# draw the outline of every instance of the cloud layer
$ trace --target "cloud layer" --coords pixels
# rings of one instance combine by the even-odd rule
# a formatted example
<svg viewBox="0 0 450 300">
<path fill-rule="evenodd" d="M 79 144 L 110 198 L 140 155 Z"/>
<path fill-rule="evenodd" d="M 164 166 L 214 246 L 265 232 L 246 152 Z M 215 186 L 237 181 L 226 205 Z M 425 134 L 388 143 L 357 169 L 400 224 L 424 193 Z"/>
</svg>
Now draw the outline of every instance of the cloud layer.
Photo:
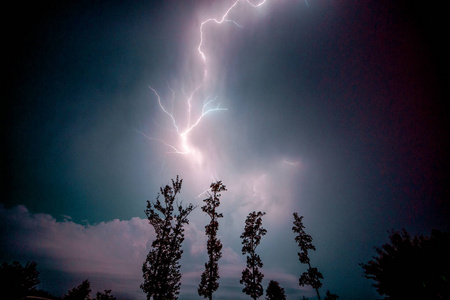
<svg viewBox="0 0 450 300">
<path fill-rule="evenodd" d="M 140 294 L 139 286 L 141 279 L 141 267 L 145 258 L 154 235 L 153 229 L 148 225 L 147 221 L 136 217 L 125 221 L 117 219 L 107 222 L 84 226 L 73 222 L 66 218 L 64 221 L 60 222 L 48 214 L 32 214 L 23 206 L 18 206 L 8 210 L 1 206 L 0 211 L 0 217 L 2 221 L 2 228 L 7 228 L 2 235 L 2 245 L 6 246 L 7 256 L 16 259 L 33 260 L 38 262 L 38 270 L 51 269 L 65 273 L 70 277 L 91 279 L 93 291 L 108 289 L 122 293 L 129 298 L 133 298 Z M 68 290 L 72 286 L 68 286 L 64 290 Z M 43 283 L 45 278 L 40 278 Z M 125 282 L 118 285 L 119 281 Z"/>
<path fill-rule="evenodd" d="M 141 268 L 155 235 L 147 220 L 135 217 L 129 220 L 114 220 L 93 225 L 82 225 L 74 223 L 68 216 L 62 216 L 64 220 L 60 221 L 47 214 L 34 214 L 29 212 L 25 206 L 19 206 L 9 209 L 0 206 L 0 212 L 1 228 L 5 229 L 1 236 L 1 241 L 4 246 L 2 256 L 10 259 L 24 262 L 31 260 L 38 262 L 38 270 L 45 274 L 49 271 L 57 271 L 67 279 L 66 286 L 61 286 L 62 290 L 50 290 L 56 294 L 64 292 L 88 277 L 91 282 L 93 294 L 104 289 L 112 289 L 114 295 L 128 299 L 144 299 L 145 295 L 139 288 L 142 278 Z M 185 251 L 182 263 L 182 297 L 197 297 L 196 289 L 204 263 L 207 259 L 205 250 L 206 238 L 204 234 L 195 223 L 191 223 L 186 229 Z M 236 293 L 237 298 L 245 296 L 240 292 L 239 278 L 245 264 L 243 258 L 230 247 L 224 246 L 220 267 L 222 289 L 217 293 L 219 297 L 229 297 L 230 293 Z M 297 280 L 294 276 L 274 270 L 266 270 L 266 277 L 276 278 L 288 286 L 297 290 Z M 40 279 L 43 285 L 39 287 L 45 289 L 47 279 L 41 275 Z"/>
</svg>

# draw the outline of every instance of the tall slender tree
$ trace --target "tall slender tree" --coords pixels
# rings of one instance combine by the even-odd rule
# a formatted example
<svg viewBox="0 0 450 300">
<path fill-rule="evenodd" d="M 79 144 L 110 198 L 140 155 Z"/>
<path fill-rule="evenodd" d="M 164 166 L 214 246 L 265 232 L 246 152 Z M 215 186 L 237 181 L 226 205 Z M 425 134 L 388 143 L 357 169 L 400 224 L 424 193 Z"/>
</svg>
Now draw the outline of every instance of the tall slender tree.
<svg viewBox="0 0 450 300">
<path fill-rule="evenodd" d="M 222 243 L 217 237 L 217 233 L 219 225 L 218 219 L 223 217 L 223 213 L 217 213 L 216 209 L 220 204 L 221 191 L 226 191 L 226 187 L 220 180 L 215 183 L 212 183 L 210 187 L 212 194 L 210 193 L 208 198 L 203 200 L 206 204 L 201 209 L 210 216 L 211 220 L 209 224 L 205 226 L 205 232 L 208 237 L 207 246 L 207 252 L 210 260 L 205 265 L 205 270 L 201 276 L 201 281 L 198 288 L 198 294 L 211 300 L 213 293 L 219 288 L 219 271 L 218 262 L 222 255 L 221 251 L 222 249 Z"/>
<path fill-rule="evenodd" d="M 264 291 L 261 283 L 264 276 L 258 268 L 262 268 L 263 264 L 259 255 L 256 254 L 256 248 L 260 243 L 261 239 L 268 231 L 262 227 L 262 218 L 265 214 L 265 212 L 259 212 L 257 213 L 254 211 L 247 216 L 245 223 L 245 227 L 244 231 L 240 237 L 243 245 L 242 250 L 243 255 L 247 254 L 247 266 L 243 271 L 240 283 L 244 285 L 243 292 L 256 299 L 263 295 Z"/>
<path fill-rule="evenodd" d="M 147 208 L 145 212 L 148 218 L 149 222 L 154 228 L 156 237 L 152 244 L 152 248 L 149 252 L 146 260 L 142 266 L 144 282 L 140 287 L 147 295 L 147 299 L 161 300 L 176 299 L 179 293 L 181 276 L 179 260 L 180 260 L 183 252 L 181 248 L 184 238 L 184 225 L 189 224 L 188 215 L 196 208 L 190 203 L 187 207 L 183 207 L 181 202 L 175 202 L 181 190 L 182 180 L 177 176 L 176 181 L 172 180 L 172 186 L 166 185 L 164 188 L 160 187 L 160 192 L 155 203 L 147 202 Z M 177 206 L 178 213 L 174 215 L 174 204 Z M 161 195 L 165 198 L 163 204 L 160 200 Z"/>
<path fill-rule="evenodd" d="M 309 250 L 316 250 L 315 246 L 312 243 L 312 237 L 304 231 L 304 226 L 302 222 L 303 216 L 299 216 L 295 211 L 294 216 L 294 225 L 292 231 L 298 235 L 294 238 L 301 250 L 298 254 L 300 262 L 308 265 L 307 271 L 303 273 L 299 279 L 299 286 L 309 285 L 316 290 L 317 296 L 319 300 L 320 300 L 319 288 L 322 286 L 320 279 L 323 279 L 323 275 L 319 272 L 317 268 L 311 267 L 309 255 Z"/>
<path fill-rule="evenodd" d="M 292 229 L 296 234 L 295 240 L 298 244 L 301 250 L 298 254 L 300 262 L 308 265 L 307 271 L 303 273 L 299 279 L 299 286 L 309 285 L 315 289 L 319 300 L 321 299 L 320 296 L 319 289 L 322 285 L 320 279 L 323 279 L 323 275 L 319 272 L 317 268 L 311 267 L 309 255 L 309 250 L 316 250 L 315 246 L 312 243 L 312 237 L 304 231 L 304 226 L 302 220 L 304 216 L 300 216 L 295 211 L 294 216 L 294 225 Z M 336 294 L 332 294 L 327 290 L 324 300 L 335 300 L 339 298 Z M 303 299 L 306 299 L 303 295 Z"/>
</svg>

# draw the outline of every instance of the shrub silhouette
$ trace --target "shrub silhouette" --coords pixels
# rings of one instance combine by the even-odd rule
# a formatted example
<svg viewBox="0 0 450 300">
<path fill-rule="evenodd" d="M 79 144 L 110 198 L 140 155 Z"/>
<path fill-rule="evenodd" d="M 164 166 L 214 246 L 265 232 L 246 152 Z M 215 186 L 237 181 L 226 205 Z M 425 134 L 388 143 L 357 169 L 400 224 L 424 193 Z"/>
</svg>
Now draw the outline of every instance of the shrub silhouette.
<svg viewBox="0 0 450 300">
<path fill-rule="evenodd" d="M 385 299 L 428 299 L 432 300 L 436 299 L 450 299 L 450 235 L 437 230 L 433 230 L 430 236 L 417 236 L 413 238 L 404 229 L 400 232 L 392 232 L 389 237 L 390 242 L 376 248 L 378 256 L 374 256 L 369 262 L 360 264 L 364 271 L 364 277 L 376 281 L 373 285 L 381 296 L 385 296 Z"/>
<path fill-rule="evenodd" d="M 91 290 L 90 283 L 88 279 L 86 279 L 79 285 L 68 291 L 68 292 L 65 296 L 64 294 L 63 300 L 89 300 L 90 298 L 90 294 Z"/>
<path fill-rule="evenodd" d="M 266 290 L 266 300 L 286 300 L 286 297 L 284 289 L 280 287 L 278 282 L 273 280 L 271 280 L 268 285 L 267 289 Z"/>
<path fill-rule="evenodd" d="M 39 273 L 36 268 L 37 264 L 36 262 L 29 262 L 23 267 L 19 262 L 15 261 L 11 264 L 3 263 L 0 267 L 0 288 L 2 292 L 8 292 L 5 294 L 9 295 L 13 299 L 19 299 L 19 298 L 31 295 L 36 292 L 36 285 L 40 284 L 39 277 Z"/>
</svg>

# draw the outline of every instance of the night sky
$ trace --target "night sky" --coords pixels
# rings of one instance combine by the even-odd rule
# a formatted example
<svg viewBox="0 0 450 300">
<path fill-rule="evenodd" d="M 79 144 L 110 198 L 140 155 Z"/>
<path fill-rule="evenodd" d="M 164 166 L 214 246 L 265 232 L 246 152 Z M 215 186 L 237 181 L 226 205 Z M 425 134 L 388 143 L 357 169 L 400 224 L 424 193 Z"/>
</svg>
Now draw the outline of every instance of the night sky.
<svg viewBox="0 0 450 300">
<path fill-rule="evenodd" d="M 264 289 L 270 280 L 277 280 L 291 299 L 306 296 L 315 299 L 311 288 L 298 286 L 298 276 L 307 269 L 299 262 L 292 229 L 293 211 L 303 215 L 305 227 L 317 249 L 310 260 L 324 275 L 322 294 L 328 289 L 343 299 L 375 299 L 379 297 L 359 265 L 375 255 L 374 247 L 389 241 L 387 231 L 405 229 L 412 234 L 429 234 L 432 228 L 450 231 L 448 173 L 449 169 L 448 104 L 448 32 L 443 8 L 420 1 L 368 1 L 268 0 L 259 8 L 240 0 L 222 24 L 207 23 L 203 28 L 204 63 L 199 52 L 201 23 L 209 18 L 221 18 L 234 1 L 216 0 L 113 1 L 44 1 L 31 4 L 15 3 L 4 11 L 2 27 L 4 78 L 2 97 L 1 155 L 2 193 L 0 209 L 1 262 L 36 260 L 41 282 L 38 287 L 59 296 L 88 277 L 94 292 L 110 289 L 119 299 L 144 299 L 141 268 L 155 233 L 145 218 L 146 200 L 155 200 L 160 188 L 178 175 L 184 180 L 180 201 L 197 205 L 187 226 L 181 270 L 183 274 L 180 299 L 198 299 L 197 288 L 207 257 L 204 227 L 210 221 L 200 208 L 210 183 L 221 179 L 229 191 L 222 193 L 219 235 L 225 248 L 219 264 L 221 277 L 217 299 L 248 299 L 238 282 L 246 260 L 241 254 L 241 239 L 245 217 L 250 211 L 266 211 L 262 224 L 268 231 L 257 250 L 263 262 Z M 197 126 L 191 127 L 204 111 L 218 109 L 204 114 Z"/>
</svg>

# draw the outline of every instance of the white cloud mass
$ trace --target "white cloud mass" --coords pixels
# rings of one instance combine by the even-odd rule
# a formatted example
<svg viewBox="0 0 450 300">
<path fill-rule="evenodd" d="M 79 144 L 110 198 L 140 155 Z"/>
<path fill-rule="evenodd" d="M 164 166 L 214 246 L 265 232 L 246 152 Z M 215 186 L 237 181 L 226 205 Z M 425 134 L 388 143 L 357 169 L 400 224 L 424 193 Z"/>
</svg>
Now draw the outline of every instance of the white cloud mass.
<svg viewBox="0 0 450 300">
<path fill-rule="evenodd" d="M 61 272 L 70 278 L 75 278 L 71 282 L 82 279 L 90 278 L 93 296 L 98 291 L 112 289 L 112 294 L 121 299 L 145 299 L 145 295 L 139 288 L 142 278 L 141 268 L 155 235 L 153 228 L 149 225 L 147 220 L 136 217 L 126 220 L 114 220 L 93 225 L 81 225 L 74 222 L 67 216 L 62 216 L 64 221 L 59 221 L 47 214 L 31 214 L 25 206 L 21 205 L 10 209 L 0 206 L 0 216 L 2 228 L 6 229 L 1 236 L 4 257 L 9 257 L 13 260 L 25 261 L 29 260 L 38 262 L 38 271 L 49 270 Z M 185 233 L 184 256 L 181 263 L 183 276 L 180 299 L 197 298 L 196 289 L 206 259 L 206 238 L 203 231 L 199 230 L 195 223 L 191 223 L 186 229 Z M 232 294 L 238 298 L 246 296 L 239 292 L 242 288 L 239 284 L 239 277 L 245 265 L 243 257 L 230 247 L 224 245 L 223 256 L 220 265 L 222 288 L 217 293 L 218 298 L 226 297 Z M 297 281 L 292 275 L 279 273 L 279 270 L 264 270 L 267 276 L 275 275 L 278 280 L 292 289 L 298 290 Z M 66 291 L 74 286 L 68 283 L 62 290 Z M 46 279 L 41 276 L 40 281 L 45 283 Z"/>
<path fill-rule="evenodd" d="M 0 206 L 0 216 L 7 230 L 2 237 L 5 247 L 15 250 L 14 257 L 38 261 L 38 270 L 45 268 L 51 268 L 78 277 L 89 278 L 91 282 L 93 291 L 108 289 L 119 292 L 130 298 L 143 298 L 144 294 L 138 289 L 141 281 L 141 268 L 155 235 L 147 220 L 135 217 L 129 220 L 115 220 L 85 226 L 69 221 L 66 216 L 61 223 L 48 214 L 32 214 L 23 206 L 18 206 L 9 210 Z M 111 286 L 118 282 L 122 282 L 119 286 Z M 66 290 L 73 287 L 67 285 Z M 45 277 L 40 279 L 45 282 Z"/>
</svg>

